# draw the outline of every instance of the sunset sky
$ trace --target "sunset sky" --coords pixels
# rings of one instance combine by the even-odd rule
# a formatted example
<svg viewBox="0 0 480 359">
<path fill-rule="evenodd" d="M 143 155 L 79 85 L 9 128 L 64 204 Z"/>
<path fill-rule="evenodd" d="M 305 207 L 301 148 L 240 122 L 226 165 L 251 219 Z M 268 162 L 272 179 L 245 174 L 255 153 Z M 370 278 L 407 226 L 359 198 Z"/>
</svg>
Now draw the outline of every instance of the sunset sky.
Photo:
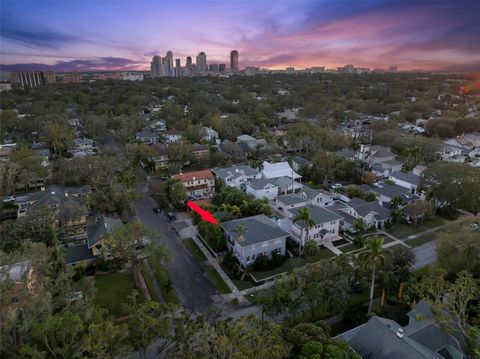
<svg viewBox="0 0 480 359">
<path fill-rule="evenodd" d="M 385 67 L 396 65 L 401 70 L 418 69 L 431 70 L 480 71 L 480 1 L 429 0 L 407 1 L 370 1 L 354 0 L 321 1 L 287 0 L 173 1 L 9 1 L 1 0 L 1 24 L 0 63 L 3 70 L 32 69 L 62 71 L 100 69 L 129 69 L 148 70 L 151 56 L 158 53 L 162 56 L 170 49 L 184 64 L 186 56 L 195 56 L 199 50 L 206 52 L 208 63 L 228 62 L 230 49 L 237 49 L 240 54 L 240 68 L 250 65 L 272 68 L 323 66 L 331 68 L 351 63 L 358 67 Z"/>
</svg>

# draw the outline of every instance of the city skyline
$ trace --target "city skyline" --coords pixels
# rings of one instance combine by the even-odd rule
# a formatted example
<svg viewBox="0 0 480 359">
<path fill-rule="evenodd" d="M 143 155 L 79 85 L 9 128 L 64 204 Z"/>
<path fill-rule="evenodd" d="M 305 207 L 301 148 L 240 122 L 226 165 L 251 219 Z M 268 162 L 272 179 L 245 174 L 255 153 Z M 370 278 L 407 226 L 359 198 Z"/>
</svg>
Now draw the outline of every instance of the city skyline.
<svg viewBox="0 0 480 359">
<path fill-rule="evenodd" d="M 235 48 L 241 55 L 239 67 L 254 66 L 273 69 L 300 68 L 319 66 L 334 68 L 352 63 L 359 67 L 384 68 L 394 65 L 403 70 L 422 69 L 428 71 L 480 71 L 480 23 L 477 19 L 480 12 L 480 3 L 471 1 L 446 2 L 404 1 L 399 2 L 383 1 L 329 1 L 235 2 L 213 1 L 200 5 L 191 1 L 173 2 L 76 2 L 62 3 L 51 1 L 20 2 L 2 1 L 0 63 L 3 71 L 20 69 L 64 71 L 113 70 L 138 70 L 149 71 L 152 56 L 172 51 L 175 58 L 181 58 L 183 65 L 187 56 L 194 58 L 201 52 L 207 53 L 207 63 L 231 63 L 230 51 Z"/>
</svg>

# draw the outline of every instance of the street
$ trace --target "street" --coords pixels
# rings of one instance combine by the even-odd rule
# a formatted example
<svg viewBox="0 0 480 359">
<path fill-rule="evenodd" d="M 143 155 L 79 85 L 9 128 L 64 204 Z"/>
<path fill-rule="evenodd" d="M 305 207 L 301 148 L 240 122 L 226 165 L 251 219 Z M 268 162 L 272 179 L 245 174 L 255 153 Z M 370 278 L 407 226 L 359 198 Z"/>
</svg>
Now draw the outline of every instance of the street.
<svg viewBox="0 0 480 359">
<path fill-rule="evenodd" d="M 433 263 L 437 260 L 436 242 L 435 240 L 412 249 L 412 251 L 415 255 L 416 261 L 414 265 L 414 269 L 418 269 L 426 266 Z"/>
<path fill-rule="evenodd" d="M 158 241 L 159 244 L 167 244 L 172 259 L 170 266 L 171 279 L 179 297 L 186 308 L 198 313 L 203 311 L 211 306 L 213 302 L 212 296 L 216 295 L 217 291 L 213 285 L 204 275 L 199 263 L 193 258 L 183 244 L 179 237 L 171 228 L 164 215 L 154 213 L 153 208 L 157 206 L 154 200 L 147 193 L 147 184 L 140 184 L 137 192 L 142 196 L 141 200 L 134 203 L 135 212 L 137 217 L 148 229 L 154 230 L 160 234 Z"/>
</svg>

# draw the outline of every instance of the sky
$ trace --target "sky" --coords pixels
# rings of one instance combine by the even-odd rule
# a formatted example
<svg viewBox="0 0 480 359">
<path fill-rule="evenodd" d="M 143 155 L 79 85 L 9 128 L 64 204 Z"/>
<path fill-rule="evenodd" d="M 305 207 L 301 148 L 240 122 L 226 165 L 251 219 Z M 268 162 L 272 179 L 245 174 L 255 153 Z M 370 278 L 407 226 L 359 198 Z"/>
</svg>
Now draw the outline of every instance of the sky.
<svg viewBox="0 0 480 359">
<path fill-rule="evenodd" d="M 277 69 L 292 66 L 299 68 L 322 66 L 329 68 L 351 64 L 358 67 L 387 68 L 393 65 L 402 70 L 422 69 L 428 71 L 480 71 L 480 0 L 385 0 L 381 1 L 345 0 L 328 1 L 288 0 L 167 1 L 85 0 L 44 1 L 0 0 L 0 66 L 2 70 L 27 69 L 62 71 L 111 70 L 149 70 L 151 57 L 156 54 L 163 56 L 170 49 L 184 64 L 186 56 L 195 57 L 200 50 L 206 52 L 208 63 L 228 63 L 230 50 L 237 49 L 240 55 L 240 67 L 255 66 Z"/>
</svg>

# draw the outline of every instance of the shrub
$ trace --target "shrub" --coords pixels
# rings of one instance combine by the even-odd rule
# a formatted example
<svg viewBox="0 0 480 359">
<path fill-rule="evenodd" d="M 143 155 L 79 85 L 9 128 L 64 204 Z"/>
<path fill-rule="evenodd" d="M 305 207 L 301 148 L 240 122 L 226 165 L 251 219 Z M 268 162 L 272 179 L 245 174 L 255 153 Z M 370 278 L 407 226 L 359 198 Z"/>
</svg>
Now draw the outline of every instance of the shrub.
<svg viewBox="0 0 480 359">
<path fill-rule="evenodd" d="M 268 256 L 264 254 L 261 254 L 257 256 L 254 262 L 253 267 L 256 270 L 261 270 L 267 268 L 270 262 Z"/>
</svg>

